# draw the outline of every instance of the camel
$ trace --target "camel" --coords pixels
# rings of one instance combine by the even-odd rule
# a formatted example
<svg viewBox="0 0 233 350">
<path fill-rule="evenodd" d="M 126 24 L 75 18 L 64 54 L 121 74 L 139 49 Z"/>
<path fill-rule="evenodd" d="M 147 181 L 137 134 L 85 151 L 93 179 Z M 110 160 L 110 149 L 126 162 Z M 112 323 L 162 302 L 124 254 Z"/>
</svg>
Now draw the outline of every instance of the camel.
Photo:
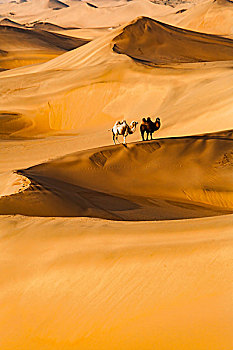
<svg viewBox="0 0 233 350">
<path fill-rule="evenodd" d="M 146 118 L 148 119 L 143 118 L 142 121 L 142 123 L 140 127 L 140 130 L 143 142 L 145 139 L 144 140 L 144 135 L 145 131 L 147 134 L 147 138 L 146 140 L 148 140 L 150 133 L 151 139 L 151 140 L 153 139 L 152 136 L 153 133 L 159 129 L 161 125 L 160 118 L 156 118 L 156 120 L 157 121 L 153 122 L 150 117 Z"/>
<path fill-rule="evenodd" d="M 118 140 L 118 136 L 121 135 L 123 136 L 124 140 L 123 144 L 126 144 L 126 138 L 129 134 L 133 134 L 136 130 L 136 129 L 138 122 L 134 121 L 131 122 L 129 126 L 125 120 L 121 121 L 123 122 L 117 121 L 115 124 L 112 129 L 113 139 L 114 144 L 116 144 L 116 141 L 119 142 Z"/>
</svg>

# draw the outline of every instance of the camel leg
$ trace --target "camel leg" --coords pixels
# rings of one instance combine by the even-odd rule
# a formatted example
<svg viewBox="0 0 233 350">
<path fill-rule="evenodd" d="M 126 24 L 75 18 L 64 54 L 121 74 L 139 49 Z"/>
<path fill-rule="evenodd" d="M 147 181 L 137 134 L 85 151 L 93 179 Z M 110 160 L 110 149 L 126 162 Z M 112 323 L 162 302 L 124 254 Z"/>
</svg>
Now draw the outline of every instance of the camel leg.
<svg viewBox="0 0 233 350">
<path fill-rule="evenodd" d="M 153 136 L 151 132 L 150 136 L 151 134 L 151 140 L 153 140 Z"/>
<path fill-rule="evenodd" d="M 141 131 L 142 142 L 143 140 L 144 142 L 144 131 Z"/>
<path fill-rule="evenodd" d="M 113 138 L 114 146 L 116 144 L 115 139 L 115 133 L 113 131 L 112 136 L 113 134 Z"/>
<path fill-rule="evenodd" d="M 147 139 L 146 139 L 148 142 L 149 135 L 148 131 L 147 133 Z"/>
<path fill-rule="evenodd" d="M 116 141 L 120 144 L 119 140 L 118 139 L 119 134 L 117 133 L 116 137 Z"/>
</svg>

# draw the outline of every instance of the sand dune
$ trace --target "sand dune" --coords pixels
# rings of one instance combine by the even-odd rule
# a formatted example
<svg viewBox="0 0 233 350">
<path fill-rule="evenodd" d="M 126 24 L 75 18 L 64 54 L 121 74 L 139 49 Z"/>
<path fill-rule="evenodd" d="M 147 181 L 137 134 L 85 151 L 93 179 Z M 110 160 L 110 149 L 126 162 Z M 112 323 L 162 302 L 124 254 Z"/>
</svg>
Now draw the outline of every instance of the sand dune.
<svg viewBox="0 0 233 350">
<path fill-rule="evenodd" d="M 55 31 L 61 34 L 70 36 L 75 37 L 81 38 L 89 40 L 93 40 L 98 38 L 108 33 L 113 29 L 111 28 L 98 28 L 92 29 L 94 28 L 88 29 L 83 28 L 77 29 L 71 29 L 67 28 L 63 30 L 59 30 Z"/>
<path fill-rule="evenodd" d="M 72 6 L 58 11 L 63 13 L 59 16 L 53 12 L 46 13 L 46 21 L 48 21 L 63 27 L 77 27 L 92 28 L 115 27 L 121 25 L 126 24 L 130 21 L 141 15 L 153 17 L 156 16 L 162 17 L 173 12 L 173 9 L 165 6 L 154 4 L 147 0 L 135 0 L 131 2 L 125 2 L 122 6 L 100 7 L 95 8 L 91 6 L 84 2 L 77 2 Z"/>
<path fill-rule="evenodd" d="M 0 46 L 4 51 L 0 58 L 0 68 L 9 69 L 31 64 L 45 62 L 69 50 L 71 50 L 87 43 L 87 40 L 69 37 L 58 34 L 51 33 L 43 31 L 18 28 L 2 25 L 0 28 Z"/>
<path fill-rule="evenodd" d="M 25 190 L 26 189 L 30 186 L 30 180 L 23 176 L 15 173 L 13 172 L 7 172 L 5 173 L 0 173 L 0 198 L 6 196 L 7 196 L 18 193 Z"/>
<path fill-rule="evenodd" d="M 62 2 L 58 0 L 48 0 L 48 7 L 53 9 L 54 10 L 58 10 L 60 9 L 69 7 L 68 5 L 63 2 Z"/>
<path fill-rule="evenodd" d="M 113 1 L 111 5 L 108 1 L 104 3 L 108 6 L 91 6 L 84 2 L 83 1 L 61 2 L 54 0 L 40 0 L 40 3 L 36 0 L 32 0 L 21 4 L 0 4 L 0 13 L 3 13 L 6 17 L 22 23 L 31 23 L 37 21 L 37 20 L 49 22 L 64 27 L 84 27 L 82 28 L 111 27 L 118 26 L 126 23 L 141 15 L 148 16 L 163 16 L 174 12 L 172 8 L 151 3 L 149 0 L 134 0 L 129 2 L 125 1 L 119 4 Z M 14 15 L 9 14 L 13 11 Z M 59 11 L 55 11 L 54 9 L 59 9 Z"/>
<path fill-rule="evenodd" d="M 146 0 L 54 0 L 17 1 L 0 4 L 0 17 L 6 25 L 0 27 L 0 61 L 12 68 L 17 65 L 34 64 L 0 72 L 0 280 L 0 350 L 78 350 L 230 350 L 232 346 L 232 301 L 233 147 L 233 102 L 232 41 L 209 33 L 232 36 L 232 3 L 225 1 L 194 1 L 176 6 L 176 0 L 169 2 L 172 6 L 159 5 Z M 139 130 L 128 136 L 128 144 L 113 146 L 111 129 L 116 120 L 139 121 L 148 116 L 161 118 L 162 126 L 152 141 L 140 142 Z M 73 50 L 80 37 L 94 40 Z M 30 29 L 17 28 L 18 24 Z M 66 35 L 57 35 L 49 30 Z"/>
<path fill-rule="evenodd" d="M 32 184 L 28 190 L 21 194 L 0 200 L 0 214 L 19 214 L 37 216 L 87 216 L 118 220 L 153 220 L 176 219 L 217 215 L 233 212 L 232 192 L 233 188 L 232 174 L 233 156 L 232 152 L 233 132 L 228 132 L 186 138 L 162 139 L 150 142 L 130 144 L 125 148 L 121 145 L 81 152 L 44 164 L 18 172 L 29 178 Z M 198 154 L 198 165 L 196 160 Z"/>
<path fill-rule="evenodd" d="M 29 0 L 25 2 L 16 3 L 18 2 L 13 3 L 9 3 L 0 4 L 0 12 L 6 17 L 12 20 L 20 22 L 22 24 L 28 24 L 37 20 L 41 20 L 45 21 L 49 16 L 53 16 L 53 14 L 59 12 L 58 10 L 62 11 L 70 7 L 61 1 L 57 0 L 40 0 L 39 2 L 36 0 Z"/>
<path fill-rule="evenodd" d="M 4 18 L 0 20 L 0 25 L 15 27 L 20 28 L 24 28 L 25 26 L 21 24 L 11 20 L 7 18 Z"/>
<path fill-rule="evenodd" d="M 87 5 L 94 8 L 98 8 L 98 6 L 88 2 L 86 2 Z"/>
<path fill-rule="evenodd" d="M 30 24 L 30 28 L 39 29 L 49 31 L 61 31 L 65 29 L 66 28 L 61 27 L 51 23 L 47 22 L 45 22 L 37 21 L 37 22 Z"/>
<path fill-rule="evenodd" d="M 215 36 L 206 35 L 193 32 L 170 26 L 151 19 L 142 17 L 138 19 L 126 27 L 121 34 L 114 39 L 114 46 L 113 50 L 118 53 L 130 55 L 129 56 L 140 61 L 157 64 L 166 64 L 182 62 L 200 62 L 232 60 L 233 56 L 233 41 Z"/>
<path fill-rule="evenodd" d="M 178 15 L 174 22 L 176 25 L 181 26 L 185 28 L 202 32 L 214 34 L 219 34 L 227 36 L 229 35 L 233 35 L 233 20 L 232 22 L 233 14 L 233 2 L 229 0 L 211 0 L 197 5 L 189 9 L 183 13 Z"/>
<path fill-rule="evenodd" d="M 113 27 L 125 24 L 139 16 L 146 16 L 176 26 L 201 32 L 228 36 L 233 34 L 232 19 L 232 2 L 227 0 L 190 2 L 178 4 L 173 2 L 170 6 L 166 6 L 146 0 L 118 1 L 78 1 L 41 0 L 31 0 L 21 3 L 8 3 L 0 4 L 0 14 L 10 20 L 16 21 L 23 25 L 32 23 L 36 21 L 49 22 L 55 25 L 66 27 L 81 27 L 85 28 L 108 27 Z M 59 11 L 54 10 L 59 9 Z"/>
<path fill-rule="evenodd" d="M 160 136 L 175 136 L 232 129 L 231 117 L 233 105 L 232 98 L 233 91 L 231 62 L 215 62 L 177 65 L 154 69 L 150 69 L 145 65 L 139 65 L 126 55 L 120 55 L 113 52 L 114 40 L 123 30 L 118 29 L 113 32 L 101 37 L 82 47 L 62 55 L 42 65 L 28 68 L 23 68 L 0 74 L 0 106 L 1 113 L 18 115 L 22 128 L 14 128 L 13 123 L 5 132 L 5 137 L 33 137 L 44 134 L 45 135 L 62 131 L 74 130 L 80 134 L 88 134 L 91 127 L 92 133 L 101 134 L 102 142 L 110 141 L 107 131 L 118 118 L 140 121 L 143 116 L 148 115 L 154 116 L 159 115 L 163 121 L 163 127 L 160 132 Z M 195 109 L 191 108 L 193 101 L 199 101 Z M 231 40 L 228 45 L 225 50 L 231 50 Z M 31 100 L 28 100 L 28 91 L 30 91 Z M 5 99 L 7 86 L 7 102 Z M 208 90 L 208 99 L 205 95 Z M 33 83 L 31 78 L 33 74 Z"/>
</svg>

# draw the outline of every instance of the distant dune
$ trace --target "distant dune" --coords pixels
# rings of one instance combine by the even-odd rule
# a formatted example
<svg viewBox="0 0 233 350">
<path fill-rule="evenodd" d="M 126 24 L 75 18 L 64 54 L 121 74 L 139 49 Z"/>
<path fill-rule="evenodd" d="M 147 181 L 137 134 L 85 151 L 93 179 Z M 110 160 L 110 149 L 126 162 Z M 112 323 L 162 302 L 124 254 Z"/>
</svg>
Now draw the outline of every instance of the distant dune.
<svg viewBox="0 0 233 350">
<path fill-rule="evenodd" d="M 35 29 L 39 29 L 49 31 L 60 31 L 65 30 L 65 28 L 58 26 L 52 23 L 46 22 L 36 21 L 38 22 L 32 23 L 30 24 L 29 27 Z"/>
<path fill-rule="evenodd" d="M 0 28 L 0 47 L 4 50 L 1 54 L 0 59 L 0 68 L 5 69 L 14 68 L 30 64 L 45 62 L 69 50 L 71 50 L 87 43 L 87 40 L 69 37 L 58 34 L 42 31 L 25 29 L 1 25 Z"/>
<path fill-rule="evenodd" d="M 94 8 L 98 8 L 99 7 L 91 3 L 87 2 L 86 3 L 87 5 Z"/>
<path fill-rule="evenodd" d="M 63 131 L 75 131 L 82 134 L 89 133 L 90 128 L 97 136 L 101 132 L 106 143 L 110 136 L 105 132 L 113 126 L 114 121 L 123 118 L 140 121 L 143 116 L 159 114 L 164 122 L 163 127 L 159 132 L 161 136 L 184 135 L 206 132 L 211 132 L 231 129 L 232 95 L 233 91 L 231 61 L 218 61 L 222 59 L 230 59 L 233 52 L 233 41 L 220 37 L 195 33 L 173 27 L 145 18 L 140 18 L 129 25 L 114 30 L 84 46 L 64 54 L 40 66 L 22 68 L 15 71 L 0 74 L 0 93 L 1 113 L 20 115 L 16 126 L 4 122 L 5 118 L 0 120 L 4 125 L 5 137 L 35 137 Z M 163 69 L 148 70 L 148 64 L 163 64 Z M 6 85 L 8 89 L 8 102 L 3 98 Z M 190 107 L 194 101 L 199 101 L 195 109 Z M 170 39 L 170 35 L 174 36 L 177 46 Z M 15 89 L 20 89 L 20 97 L 15 93 Z M 185 59 L 188 63 L 176 63 Z M 29 89 L 31 100 L 27 99 Z M 197 62 L 199 61 L 212 60 L 212 62 Z M 14 83 L 9 78 L 14 76 Z M 154 46 L 158 40 L 158 48 Z M 145 64 L 138 65 L 138 61 Z M 33 83 L 30 75 L 33 74 Z M 208 90 L 208 99 L 205 97 Z M 115 51 L 122 52 L 120 55 Z"/>
<path fill-rule="evenodd" d="M 233 35 L 233 20 L 232 22 L 233 14 L 233 2 L 229 0 L 212 0 L 205 2 L 201 2 L 195 6 L 192 7 L 183 13 L 177 16 L 179 17 L 173 22 L 177 25 L 186 28 L 202 32 L 223 35 L 227 36 L 229 35 Z"/>
<path fill-rule="evenodd" d="M 0 25 L 15 27 L 20 28 L 25 28 L 25 26 L 21 24 L 7 18 L 3 18 L 5 19 L 0 20 Z"/>
<path fill-rule="evenodd" d="M 154 17 L 155 16 L 163 17 L 168 14 L 175 12 L 171 7 L 166 7 L 158 4 L 154 4 L 147 0 L 135 0 L 129 2 L 125 1 L 121 4 L 116 4 L 120 6 L 91 6 L 82 1 L 74 1 L 69 8 L 62 9 L 59 15 L 53 11 L 46 14 L 46 21 L 51 22 L 63 27 L 72 27 L 95 28 L 113 27 L 126 24 L 142 14 L 146 16 Z"/>
<path fill-rule="evenodd" d="M 123 29 L 122 33 L 114 39 L 114 45 L 113 50 L 118 53 L 125 54 L 137 60 L 154 64 L 160 64 L 202 62 L 231 60 L 233 57 L 233 41 L 215 36 L 197 33 L 171 26 L 145 17 L 141 17 Z"/>
<path fill-rule="evenodd" d="M 52 10 L 57 10 L 69 7 L 70 6 L 58 0 L 48 0 L 48 7 L 54 9 Z"/>
</svg>

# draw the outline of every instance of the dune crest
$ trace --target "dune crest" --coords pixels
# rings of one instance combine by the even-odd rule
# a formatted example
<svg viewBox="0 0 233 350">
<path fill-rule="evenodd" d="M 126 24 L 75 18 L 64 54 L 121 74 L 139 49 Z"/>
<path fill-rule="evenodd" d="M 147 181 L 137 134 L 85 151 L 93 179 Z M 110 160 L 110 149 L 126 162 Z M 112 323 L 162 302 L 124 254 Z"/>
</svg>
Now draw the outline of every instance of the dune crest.
<svg viewBox="0 0 233 350">
<path fill-rule="evenodd" d="M 67 8 L 70 6 L 66 4 L 65 3 L 58 0 L 48 0 L 48 7 L 54 9 L 52 10 L 57 10 L 65 8 Z"/>
<path fill-rule="evenodd" d="M 113 40 L 114 45 L 113 50 L 118 53 L 125 54 L 135 59 L 146 63 L 157 64 L 184 63 L 218 61 L 224 61 L 231 60 L 233 56 L 233 41 L 215 36 L 197 33 L 175 27 L 144 17 L 140 17 L 124 28 L 121 34 Z"/>
<path fill-rule="evenodd" d="M 219 215 L 233 212 L 233 203 L 232 199 L 233 183 L 231 175 L 233 166 L 232 143 L 232 131 L 224 133 L 203 135 L 184 138 L 162 139 L 150 142 L 129 144 L 126 148 L 121 145 L 105 147 L 69 155 L 57 160 L 20 171 L 18 172 L 26 177 L 32 182 L 29 190 L 16 196 L 0 200 L 0 214 L 17 214 L 43 216 L 84 216 L 118 220 L 156 220 L 179 219 Z M 199 166 L 195 160 L 197 155 Z"/>
<path fill-rule="evenodd" d="M 30 187 L 31 182 L 28 178 L 22 175 L 12 172 L 8 172 L 6 173 L 0 173 L 0 198 L 16 194 L 21 192 L 25 190 Z"/>
<path fill-rule="evenodd" d="M 4 18 L 0 20 L 0 25 L 15 27 L 20 28 L 25 28 L 25 26 L 21 24 L 7 18 Z"/>
<path fill-rule="evenodd" d="M 0 47 L 5 51 L 0 56 L 0 68 L 5 69 L 10 69 L 37 63 L 42 63 L 54 58 L 63 53 L 83 45 L 90 41 L 87 40 L 69 37 L 60 34 L 50 33 L 46 31 L 34 30 L 23 28 L 17 28 L 16 26 L 0 25 Z"/>
<path fill-rule="evenodd" d="M 79 48 L 61 55 L 43 64 L 32 67 L 26 67 L 0 74 L 0 115 L 20 115 L 22 122 L 22 129 L 14 128 L 12 123 L 10 130 L 6 130 L 5 137 L 34 137 L 56 133 L 62 131 L 75 131 L 83 135 L 89 131 L 91 127 L 96 134 L 103 133 L 105 142 L 109 139 L 107 131 L 120 116 L 129 120 L 140 121 L 144 115 L 159 115 L 166 123 L 160 132 L 161 136 L 197 134 L 231 129 L 232 93 L 233 94 L 231 61 L 217 61 L 221 59 L 230 59 L 233 51 L 233 41 L 228 39 L 186 31 L 179 28 L 175 28 L 147 18 L 139 18 L 128 26 L 116 29 Z M 169 39 L 171 33 L 177 41 L 180 37 L 179 43 L 182 56 L 173 47 L 173 42 Z M 174 63 L 182 59 L 190 61 L 208 59 L 215 60 L 211 62 Z M 154 48 L 154 44 L 160 40 L 159 34 L 161 30 L 165 45 L 158 44 L 158 52 Z M 148 65 L 154 65 L 162 62 L 161 68 L 152 69 L 148 70 Z M 190 108 L 195 99 L 199 101 L 196 109 Z M 135 49 L 138 40 L 141 47 L 141 52 Z M 141 39 L 134 40 L 134 33 Z M 7 102 L 4 98 L 7 86 Z M 111 49 L 117 50 L 123 54 L 118 54 Z M 138 60 L 146 65 L 138 65 Z M 27 98 L 30 90 L 31 100 Z M 204 95 L 208 89 L 208 98 Z M 203 50 L 198 50 L 199 43 Z"/>
</svg>

